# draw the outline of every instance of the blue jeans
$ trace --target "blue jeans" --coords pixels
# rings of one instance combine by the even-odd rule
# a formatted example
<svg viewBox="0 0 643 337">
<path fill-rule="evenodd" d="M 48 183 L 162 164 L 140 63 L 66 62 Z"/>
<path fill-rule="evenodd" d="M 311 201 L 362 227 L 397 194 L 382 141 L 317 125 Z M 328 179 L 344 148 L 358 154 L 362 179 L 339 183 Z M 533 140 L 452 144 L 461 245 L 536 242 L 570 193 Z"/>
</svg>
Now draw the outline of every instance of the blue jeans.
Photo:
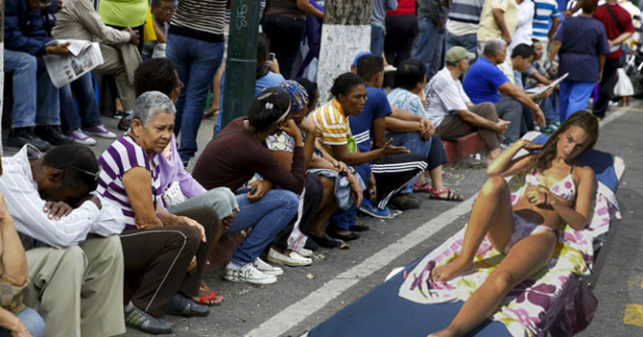
<svg viewBox="0 0 643 337">
<path fill-rule="evenodd" d="M 560 107 L 559 114 L 560 122 L 562 122 L 572 114 L 580 110 L 586 110 L 588 101 L 591 94 L 596 83 L 594 82 L 583 82 L 567 80 L 563 80 L 560 84 Z"/>
<path fill-rule="evenodd" d="M 445 50 L 446 51 L 455 46 L 460 46 L 464 48 L 468 51 L 475 54 L 478 58 L 477 49 L 477 34 L 469 34 L 458 36 L 449 33 L 447 29 L 446 33 Z M 473 60 L 471 60 L 470 63 L 473 64 Z"/>
<path fill-rule="evenodd" d="M 544 114 L 548 125 L 559 121 L 558 106 L 559 103 L 556 95 L 552 94 L 543 100 L 540 105 L 542 110 Z"/>
<path fill-rule="evenodd" d="M 217 114 L 217 119 L 214 126 L 213 134 L 213 138 L 217 136 L 218 134 L 222 129 L 222 113 Z M 221 111 L 221 107 L 222 109 L 223 105 L 220 105 L 220 113 Z"/>
<path fill-rule="evenodd" d="M 372 54 L 376 55 L 381 56 L 384 48 L 385 28 L 379 25 L 371 24 L 371 37 L 370 50 Z"/>
<path fill-rule="evenodd" d="M 502 119 L 510 122 L 509 126 L 504 134 L 505 139 L 504 139 L 503 143 L 510 144 L 516 141 L 520 138 L 521 131 L 523 124 L 523 118 L 522 105 L 517 101 L 512 98 L 504 97 L 498 102 L 495 105 L 498 117 Z"/>
<path fill-rule="evenodd" d="M 60 91 L 61 110 L 62 126 L 64 131 L 74 130 L 83 127 L 94 127 L 102 124 L 98 107 L 94 94 L 94 90 L 92 81 L 91 74 L 87 73 L 69 84 L 59 89 Z M 77 104 L 73 101 L 75 96 Z"/>
<path fill-rule="evenodd" d="M 28 330 L 32 337 L 41 337 L 44 335 L 45 325 L 44 321 L 37 311 L 28 307 L 16 315 L 22 322 Z M 6 337 L 10 336 L 9 330 L 8 330 L 0 326 L 0 337 Z"/>
<path fill-rule="evenodd" d="M 296 194 L 288 190 L 272 189 L 265 194 L 262 198 L 254 202 L 248 200 L 242 190 L 237 191 L 237 201 L 240 207 L 240 211 L 235 218 L 225 233 L 231 233 L 238 232 L 252 226 L 252 230 L 248 236 L 237 248 L 233 254 L 230 261 L 235 264 L 241 266 L 254 261 L 282 230 L 294 219 L 297 214 L 299 200 Z"/>
<path fill-rule="evenodd" d="M 175 122 L 175 133 L 179 133 L 179 155 L 184 163 L 194 156 L 197 149 L 196 136 L 201 123 L 206 97 L 216 71 L 222 62 L 224 47 L 224 43 L 214 43 L 170 33 L 167 38 L 167 46 L 166 50 L 167 58 L 173 62 L 180 79 L 185 85 L 179 96 L 176 106 L 177 110 Z"/>
<path fill-rule="evenodd" d="M 57 126 L 61 124 L 60 110 L 59 89 L 54 86 L 49 76 L 43 61 L 41 58 L 38 58 L 37 75 L 37 110 L 35 124 L 45 126 L 55 125 Z"/>
<path fill-rule="evenodd" d="M 27 53 L 4 49 L 4 68 L 5 72 L 13 72 L 13 95 L 14 99 L 12 111 L 12 128 L 30 127 L 35 125 L 36 113 L 36 104 L 37 62 L 35 57 Z"/>
<path fill-rule="evenodd" d="M 443 33 L 444 35 L 444 29 L 439 29 L 431 19 L 427 18 L 418 18 L 418 34 L 413 49 L 413 57 L 421 61 L 425 64 L 427 71 L 427 76 L 433 74 L 432 70 L 438 70 L 442 67 L 441 58 L 438 54 L 442 52 L 443 48 L 440 44 L 444 42 Z"/>
</svg>

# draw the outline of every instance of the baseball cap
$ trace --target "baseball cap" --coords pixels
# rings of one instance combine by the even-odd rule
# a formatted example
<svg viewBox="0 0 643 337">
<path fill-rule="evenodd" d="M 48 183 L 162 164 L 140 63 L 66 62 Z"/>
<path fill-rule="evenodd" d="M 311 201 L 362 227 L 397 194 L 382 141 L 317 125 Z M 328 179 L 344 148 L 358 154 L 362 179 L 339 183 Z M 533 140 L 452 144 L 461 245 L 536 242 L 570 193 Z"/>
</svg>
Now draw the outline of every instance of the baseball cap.
<svg viewBox="0 0 643 337">
<path fill-rule="evenodd" d="M 352 64 L 352 66 L 357 67 L 357 63 L 359 59 L 360 58 L 365 55 L 369 55 L 372 53 L 369 51 L 363 51 L 356 55 Z"/>
<path fill-rule="evenodd" d="M 460 46 L 456 46 L 451 48 L 446 52 L 445 58 L 446 62 L 454 64 L 466 58 L 471 59 L 476 58 L 475 54 L 468 51 L 464 48 Z"/>
</svg>

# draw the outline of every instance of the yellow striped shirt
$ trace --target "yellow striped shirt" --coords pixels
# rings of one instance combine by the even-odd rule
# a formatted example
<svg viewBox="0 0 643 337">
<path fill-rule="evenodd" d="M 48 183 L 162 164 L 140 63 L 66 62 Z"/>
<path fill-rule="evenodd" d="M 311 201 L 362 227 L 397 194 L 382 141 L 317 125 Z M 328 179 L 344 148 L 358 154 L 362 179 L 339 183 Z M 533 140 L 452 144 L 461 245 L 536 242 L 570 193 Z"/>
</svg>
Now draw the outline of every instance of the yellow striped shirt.
<svg viewBox="0 0 643 337">
<path fill-rule="evenodd" d="M 335 98 L 317 109 L 308 116 L 315 126 L 319 135 L 321 135 L 321 139 L 322 147 L 330 154 L 334 156 L 332 149 L 332 146 L 343 145 L 347 145 L 352 137 L 348 119 L 343 112 L 340 103 Z"/>
</svg>

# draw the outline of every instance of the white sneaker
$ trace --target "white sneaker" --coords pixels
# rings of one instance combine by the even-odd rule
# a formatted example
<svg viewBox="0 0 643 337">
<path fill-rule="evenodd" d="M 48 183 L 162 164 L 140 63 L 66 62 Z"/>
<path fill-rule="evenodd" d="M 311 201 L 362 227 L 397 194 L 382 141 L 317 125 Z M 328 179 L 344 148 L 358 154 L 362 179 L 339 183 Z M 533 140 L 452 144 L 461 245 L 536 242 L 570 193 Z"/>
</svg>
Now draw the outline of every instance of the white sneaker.
<svg viewBox="0 0 643 337">
<path fill-rule="evenodd" d="M 85 145 L 94 145 L 96 144 L 96 140 L 88 136 L 79 129 L 75 129 L 70 131 L 66 134 L 66 135 L 74 140 L 75 143 Z"/>
<path fill-rule="evenodd" d="M 313 251 L 302 247 L 294 251 L 303 257 L 311 258 L 313 255 Z"/>
<path fill-rule="evenodd" d="M 224 278 L 226 280 L 234 282 L 247 282 L 249 283 L 263 285 L 275 283 L 278 279 L 272 275 L 268 275 L 260 271 L 254 267 L 252 263 L 247 263 L 239 269 L 235 270 L 226 268 Z"/>
<path fill-rule="evenodd" d="M 312 259 L 299 255 L 297 252 L 291 251 L 289 256 L 281 253 L 274 249 L 270 248 L 267 258 L 267 260 L 273 263 L 285 265 L 293 267 L 300 266 L 306 266 L 312 264 Z"/>
<path fill-rule="evenodd" d="M 258 257 L 257 258 L 253 263 L 252 263 L 254 267 L 265 274 L 274 276 L 278 276 L 283 274 L 283 269 L 271 265 L 262 260 Z"/>
</svg>

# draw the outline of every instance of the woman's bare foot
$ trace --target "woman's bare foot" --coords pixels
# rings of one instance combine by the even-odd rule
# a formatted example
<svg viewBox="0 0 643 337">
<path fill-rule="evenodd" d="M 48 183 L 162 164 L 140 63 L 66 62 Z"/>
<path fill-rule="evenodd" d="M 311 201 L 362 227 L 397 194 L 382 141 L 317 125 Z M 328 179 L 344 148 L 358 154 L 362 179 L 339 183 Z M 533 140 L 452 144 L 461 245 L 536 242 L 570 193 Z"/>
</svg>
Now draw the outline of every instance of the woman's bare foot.
<svg viewBox="0 0 643 337">
<path fill-rule="evenodd" d="M 445 282 L 450 280 L 459 275 L 459 274 L 472 268 L 473 264 L 471 260 L 467 260 L 458 256 L 446 264 L 435 268 L 431 274 L 433 281 L 440 282 Z"/>
</svg>

